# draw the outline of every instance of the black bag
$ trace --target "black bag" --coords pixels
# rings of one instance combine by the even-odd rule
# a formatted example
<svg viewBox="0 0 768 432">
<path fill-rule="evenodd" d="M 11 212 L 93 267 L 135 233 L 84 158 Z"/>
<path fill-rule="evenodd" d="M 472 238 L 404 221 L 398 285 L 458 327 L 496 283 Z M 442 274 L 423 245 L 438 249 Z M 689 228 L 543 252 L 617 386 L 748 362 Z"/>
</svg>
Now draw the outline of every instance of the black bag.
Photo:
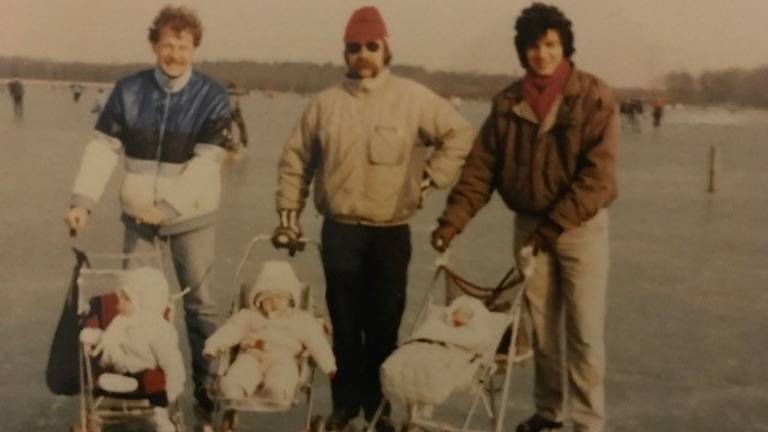
<svg viewBox="0 0 768 432">
<path fill-rule="evenodd" d="M 80 270 L 83 265 L 89 265 L 87 257 L 84 252 L 73 248 L 76 258 L 76 263 L 73 270 L 63 309 L 56 328 L 51 345 L 46 372 L 46 384 L 52 393 L 60 395 L 75 395 L 80 393 L 79 346 L 80 319 L 78 315 L 78 294 L 79 290 L 78 281 Z"/>
</svg>

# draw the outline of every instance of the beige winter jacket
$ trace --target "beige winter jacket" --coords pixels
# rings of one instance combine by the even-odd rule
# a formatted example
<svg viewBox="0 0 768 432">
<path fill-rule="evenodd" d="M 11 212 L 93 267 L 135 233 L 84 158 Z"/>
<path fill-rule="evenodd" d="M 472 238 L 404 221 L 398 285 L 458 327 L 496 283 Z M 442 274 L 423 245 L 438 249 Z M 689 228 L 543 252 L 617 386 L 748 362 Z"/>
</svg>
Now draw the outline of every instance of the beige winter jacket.
<svg viewBox="0 0 768 432">
<path fill-rule="evenodd" d="M 416 82 L 395 76 L 385 69 L 375 78 L 356 80 L 349 79 L 320 93 L 307 107 L 283 151 L 279 164 L 277 202 L 277 209 L 302 210 L 313 178 L 315 205 L 320 213 L 337 221 L 373 225 L 392 225 L 405 223 L 420 205 L 420 185 L 424 175 L 428 175 L 435 187 L 446 187 L 452 183 L 470 150 L 473 132 L 471 127 L 446 100 Z"/>
</svg>

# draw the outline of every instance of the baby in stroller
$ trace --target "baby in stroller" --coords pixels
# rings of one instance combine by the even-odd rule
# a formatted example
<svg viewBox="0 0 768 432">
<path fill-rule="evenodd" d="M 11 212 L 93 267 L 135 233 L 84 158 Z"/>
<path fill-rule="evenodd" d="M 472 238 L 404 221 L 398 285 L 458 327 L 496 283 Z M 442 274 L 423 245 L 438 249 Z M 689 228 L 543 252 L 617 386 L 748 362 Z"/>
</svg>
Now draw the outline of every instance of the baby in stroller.
<svg viewBox="0 0 768 432">
<path fill-rule="evenodd" d="M 97 379 L 97 387 L 105 392 L 123 394 L 145 393 L 153 407 L 152 420 L 158 432 L 170 432 L 176 430 L 167 408 L 182 394 L 185 378 L 185 370 L 179 345 L 177 331 L 170 321 L 169 291 L 167 282 L 161 271 L 152 267 L 141 267 L 124 272 L 119 278 L 119 287 L 117 291 L 117 314 L 102 331 L 93 319 L 89 319 L 80 334 L 81 341 L 86 345 L 95 346 L 91 353 L 94 357 L 99 356 L 98 365 L 101 371 Z"/>
<path fill-rule="evenodd" d="M 218 390 L 224 398 L 236 400 L 251 396 L 260 388 L 278 405 L 288 405 L 292 400 L 300 380 L 297 356 L 306 349 L 322 371 L 331 378 L 336 372 L 335 358 L 322 326 L 311 313 L 297 307 L 303 286 L 287 261 L 265 261 L 262 265 L 244 300 L 245 307 L 237 311 L 213 334 L 205 341 L 204 354 L 213 356 L 234 346 L 239 346 L 238 354 L 218 383 Z"/>
<path fill-rule="evenodd" d="M 455 389 L 465 388 L 474 382 L 476 360 L 493 351 L 508 321 L 505 315 L 490 312 L 479 299 L 463 295 L 456 298 L 446 307 L 430 306 L 426 320 L 382 364 L 380 373 L 383 393 L 392 401 L 408 405 L 421 417 L 430 419 L 434 405 L 442 404 Z"/>
</svg>

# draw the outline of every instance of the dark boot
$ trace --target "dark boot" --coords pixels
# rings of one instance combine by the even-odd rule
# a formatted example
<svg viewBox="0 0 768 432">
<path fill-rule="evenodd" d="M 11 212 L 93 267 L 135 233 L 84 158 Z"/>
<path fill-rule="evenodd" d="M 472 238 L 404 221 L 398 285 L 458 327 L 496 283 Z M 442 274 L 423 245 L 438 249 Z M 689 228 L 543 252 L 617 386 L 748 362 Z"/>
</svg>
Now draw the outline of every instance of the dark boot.
<svg viewBox="0 0 768 432">
<path fill-rule="evenodd" d="M 515 431 L 518 432 L 533 432 L 548 431 L 563 428 L 563 422 L 557 422 L 549 420 L 537 414 L 535 414 L 522 423 L 518 425 Z"/>
<path fill-rule="evenodd" d="M 325 421 L 325 432 L 340 432 L 345 430 L 349 424 L 351 420 L 355 418 L 357 414 L 353 414 L 350 410 L 344 409 L 335 409 L 331 414 Z"/>
</svg>

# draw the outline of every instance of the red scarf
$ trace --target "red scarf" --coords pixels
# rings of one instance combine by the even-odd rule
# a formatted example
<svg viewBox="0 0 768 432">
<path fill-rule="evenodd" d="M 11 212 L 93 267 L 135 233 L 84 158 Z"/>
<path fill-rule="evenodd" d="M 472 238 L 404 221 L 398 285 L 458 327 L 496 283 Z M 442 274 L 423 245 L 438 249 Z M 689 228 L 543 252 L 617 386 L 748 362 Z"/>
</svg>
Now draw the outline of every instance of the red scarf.
<svg viewBox="0 0 768 432">
<path fill-rule="evenodd" d="M 544 121 L 558 95 L 562 93 L 571 69 L 570 61 L 563 59 L 551 76 L 540 76 L 535 74 L 529 70 L 523 78 L 523 94 L 526 100 L 533 110 L 540 122 Z"/>
</svg>

